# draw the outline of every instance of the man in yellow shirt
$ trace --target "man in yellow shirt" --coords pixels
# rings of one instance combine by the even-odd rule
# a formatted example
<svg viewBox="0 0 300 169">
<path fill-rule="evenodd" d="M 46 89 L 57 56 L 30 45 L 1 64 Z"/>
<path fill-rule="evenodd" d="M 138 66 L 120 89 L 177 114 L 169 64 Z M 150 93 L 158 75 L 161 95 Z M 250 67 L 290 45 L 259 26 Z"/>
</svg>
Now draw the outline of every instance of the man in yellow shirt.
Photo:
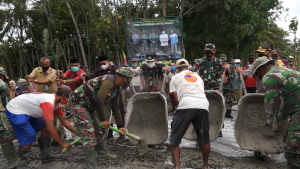
<svg viewBox="0 0 300 169">
<path fill-rule="evenodd" d="M 37 80 L 33 82 L 38 85 L 37 90 L 37 92 L 47 93 L 51 94 L 56 92 L 57 90 L 55 82 L 56 76 L 56 70 L 50 67 L 50 65 L 51 63 L 49 58 L 47 57 L 42 57 L 40 60 L 40 66 L 42 67 L 38 67 L 33 70 L 29 76 L 28 74 L 25 78 L 28 82 L 32 82 L 34 81 L 31 79 L 37 79 Z"/>
</svg>

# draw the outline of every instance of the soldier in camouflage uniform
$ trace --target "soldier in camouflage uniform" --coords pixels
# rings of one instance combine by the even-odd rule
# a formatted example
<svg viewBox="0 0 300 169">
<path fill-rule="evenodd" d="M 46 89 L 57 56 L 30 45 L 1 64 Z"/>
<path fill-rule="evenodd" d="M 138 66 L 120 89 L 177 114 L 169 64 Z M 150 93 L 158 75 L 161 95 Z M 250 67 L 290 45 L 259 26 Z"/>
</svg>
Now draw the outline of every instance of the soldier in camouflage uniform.
<svg viewBox="0 0 300 169">
<path fill-rule="evenodd" d="M 148 41 L 149 39 L 147 35 L 146 36 L 146 32 L 144 29 L 143 34 L 140 38 L 140 40 L 142 44 L 142 52 L 144 56 L 145 56 L 148 51 Z"/>
<path fill-rule="evenodd" d="M 286 126 L 284 140 L 285 144 L 284 148 L 285 152 L 285 156 L 288 162 L 288 168 L 300 168 L 300 106 L 299 102 L 300 98 L 300 72 L 289 69 L 280 67 L 275 67 L 275 60 L 269 60 L 265 57 L 261 57 L 256 60 L 253 64 L 253 75 L 262 80 L 265 91 L 264 98 L 264 104 L 268 117 L 268 124 L 272 124 L 272 127 L 275 132 L 281 132 L 281 127 L 279 123 L 283 118 L 286 122 Z"/>
<path fill-rule="evenodd" d="M 159 36 L 155 33 L 155 29 L 152 29 L 152 32 L 149 36 L 151 51 L 152 52 L 157 52 L 158 50 L 158 46 Z"/>
<path fill-rule="evenodd" d="M 234 69 L 232 62 L 230 60 L 229 65 L 228 62 L 228 58 L 226 54 L 221 54 L 220 57 L 224 62 L 224 66 L 227 65 L 227 63 L 230 67 L 231 68 L 227 71 L 225 75 L 227 79 L 227 82 L 224 83 L 223 88 L 223 95 L 225 99 L 226 111 L 225 117 L 228 118 L 233 118 L 231 114 L 232 104 L 232 86 L 231 82 L 233 77 Z"/>
<path fill-rule="evenodd" d="M 75 126 L 81 138 L 84 147 L 85 155 L 86 162 L 89 168 L 97 168 L 96 158 L 94 155 L 96 150 L 98 155 L 97 158 L 105 159 L 111 159 L 113 155 L 108 154 L 106 148 L 101 140 L 102 136 L 101 128 L 99 124 L 101 122 L 105 125 L 104 129 L 109 127 L 109 119 L 105 118 L 110 116 L 104 114 L 104 108 L 105 104 L 111 101 L 113 105 L 113 109 L 119 113 L 115 113 L 115 119 L 116 119 L 118 128 L 126 133 L 122 119 L 119 111 L 119 95 L 121 91 L 120 87 L 126 88 L 129 86 L 130 82 L 135 75 L 130 68 L 121 67 L 116 73 L 116 75 L 105 75 L 94 78 L 89 81 L 78 88 L 70 94 L 69 105 L 71 108 L 71 113 L 72 111 Z M 121 119 L 119 123 L 117 119 Z M 121 117 L 116 117 L 117 114 Z M 97 114 L 94 113 L 96 109 Z"/>
<path fill-rule="evenodd" d="M 15 149 L 13 143 L 13 138 L 12 134 L 8 129 L 5 123 L 2 118 L 2 117 L 0 113 L 0 145 L 4 155 L 8 161 L 8 168 L 16 168 L 18 164 L 18 158 L 15 152 Z M 0 67 L 0 93 L 3 107 L 4 107 L 5 109 L 6 105 L 10 99 L 10 93 L 9 95 L 8 85 L 2 80 L 5 80 L 9 79 L 4 68 L 2 67 Z"/>
<path fill-rule="evenodd" d="M 215 45 L 211 43 L 207 44 L 206 44 L 204 49 L 206 57 L 198 61 L 199 68 L 198 72 L 199 76 L 203 79 L 204 83 L 204 86 L 205 90 L 219 90 L 220 84 L 221 83 L 226 82 L 227 82 L 227 77 L 224 77 L 224 81 L 222 82 L 221 81 L 223 72 L 228 73 L 230 68 L 229 65 L 224 66 L 223 62 L 222 60 L 215 57 L 214 55 L 216 51 Z M 222 137 L 222 132 L 221 130 L 219 136 Z"/>
</svg>

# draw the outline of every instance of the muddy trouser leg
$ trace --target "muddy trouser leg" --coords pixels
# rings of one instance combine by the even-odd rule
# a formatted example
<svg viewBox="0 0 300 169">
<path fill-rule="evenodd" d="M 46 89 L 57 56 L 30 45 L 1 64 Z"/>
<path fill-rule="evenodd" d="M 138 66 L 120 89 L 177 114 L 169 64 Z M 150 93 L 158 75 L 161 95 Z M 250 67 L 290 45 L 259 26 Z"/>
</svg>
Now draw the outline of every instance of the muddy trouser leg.
<svg viewBox="0 0 300 169">
<path fill-rule="evenodd" d="M 300 139 L 299 134 L 300 136 L 300 131 L 294 130 L 296 131 L 285 131 L 285 133 L 283 141 L 285 142 L 284 149 L 285 158 L 287 159 L 289 169 L 300 169 L 300 151 L 299 153 L 300 147 Z M 286 126 L 289 127 L 291 126 Z"/>
<path fill-rule="evenodd" d="M 15 152 L 14 146 L 13 143 L 13 138 L 11 133 L 8 129 L 1 116 L 0 114 L 0 145 L 2 148 L 3 154 L 7 160 L 8 162 L 8 168 L 12 168 L 17 167 L 18 163 L 18 158 Z"/>
<path fill-rule="evenodd" d="M 128 102 L 127 98 L 128 100 L 128 91 L 126 90 L 122 90 L 120 102 L 119 100 L 120 107 L 119 105 L 121 114 L 123 113 L 124 115 L 124 112 L 126 112 Z M 122 112 L 121 108 L 123 107 L 123 112 Z M 121 105 L 122 103 L 122 107 Z M 123 115 L 121 116 L 123 117 Z"/>
<path fill-rule="evenodd" d="M 112 111 L 112 108 L 111 101 L 109 101 L 104 107 L 104 111 L 105 117 L 109 122 L 112 113 L 111 109 Z M 103 140 L 105 140 L 106 139 L 108 135 L 108 130 L 110 129 L 106 129 L 102 128 L 101 131 L 102 129 L 102 133 L 104 133 L 102 139 Z"/>
</svg>

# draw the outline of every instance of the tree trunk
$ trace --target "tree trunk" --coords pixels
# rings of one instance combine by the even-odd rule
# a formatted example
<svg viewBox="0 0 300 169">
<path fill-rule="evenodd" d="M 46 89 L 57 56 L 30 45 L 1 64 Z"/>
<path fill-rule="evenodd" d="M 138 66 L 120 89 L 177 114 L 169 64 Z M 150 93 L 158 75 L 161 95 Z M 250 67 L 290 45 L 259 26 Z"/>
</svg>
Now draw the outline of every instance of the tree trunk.
<svg viewBox="0 0 300 169">
<path fill-rule="evenodd" d="M 166 17 L 166 0 L 161 0 L 162 8 L 163 17 Z"/>
<path fill-rule="evenodd" d="M 144 0 L 143 14 L 144 16 L 142 17 L 147 18 L 147 0 Z"/>
<path fill-rule="evenodd" d="M 87 62 L 86 57 L 84 51 L 83 45 L 82 42 L 81 37 L 78 26 L 77 27 L 77 23 L 75 19 L 71 8 L 68 2 L 68 0 L 66 0 L 66 3 L 70 13 L 72 17 L 72 19 L 74 23 L 77 33 L 77 34 L 79 41 L 81 50 L 82 56 L 84 60 L 84 64 L 87 65 Z M 88 73 L 89 73 L 89 72 L 87 69 Z"/>
</svg>

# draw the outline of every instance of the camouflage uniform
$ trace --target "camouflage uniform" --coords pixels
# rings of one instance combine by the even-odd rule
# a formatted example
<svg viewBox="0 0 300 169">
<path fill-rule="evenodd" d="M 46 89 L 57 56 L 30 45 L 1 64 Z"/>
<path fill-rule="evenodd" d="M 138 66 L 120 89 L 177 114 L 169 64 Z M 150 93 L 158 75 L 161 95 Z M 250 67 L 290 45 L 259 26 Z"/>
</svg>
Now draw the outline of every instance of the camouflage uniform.
<svg viewBox="0 0 300 169">
<path fill-rule="evenodd" d="M 3 120 L 1 114 L 0 117 L 0 146 L 5 145 L 8 143 L 13 141 L 13 138 L 11 133 L 8 129 L 4 121 Z M 8 86 L 4 81 L 0 79 L 0 93 L 2 101 L 2 106 L 3 104 L 4 108 L 10 99 L 9 90 L 8 91 Z"/>
<path fill-rule="evenodd" d="M 103 75 L 105 76 L 100 76 L 90 80 L 86 83 L 81 86 L 71 93 L 69 99 L 69 107 L 71 107 L 71 111 L 73 115 L 75 126 L 82 140 L 83 147 L 92 147 L 96 146 L 98 140 L 102 138 L 102 134 L 100 124 L 99 126 L 100 121 L 98 120 L 104 121 L 106 117 L 99 117 L 95 114 L 95 110 L 99 109 L 100 102 L 97 96 L 100 89 L 102 85 L 103 81 L 108 80 L 112 81 L 114 83 L 115 79 L 115 75 Z M 108 95 L 104 103 L 105 104 L 111 101 L 111 99 L 116 98 L 118 101 L 120 91 L 121 91 L 119 87 L 114 87 L 110 92 L 109 90 Z"/>
<path fill-rule="evenodd" d="M 148 40 L 149 40 L 147 35 L 145 35 L 143 34 L 140 38 L 140 40 L 142 44 L 142 53 L 145 55 L 148 51 Z"/>
<path fill-rule="evenodd" d="M 294 165 L 300 167 L 300 106 L 299 102 L 300 98 L 300 83 L 299 85 L 300 77 L 300 73 L 296 71 L 285 68 L 277 67 L 271 67 L 263 78 L 263 86 L 266 91 L 264 95 L 265 108 L 267 113 L 269 117 L 269 122 L 273 122 L 273 130 L 276 131 L 279 129 L 278 123 L 283 119 L 287 120 L 286 121 L 286 127 L 284 140 L 285 144 L 284 148 L 285 150 L 285 156 L 288 161 L 289 162 Z"/>
<path fill-rule="evenodd" d="M 153 33 L 149 35 L 150 44 L 151 50 L 151 52 L 157 52 L 158 50 L 158 46 L 159 36 L 157 34 Z M 154 41 L 155 41 L 155 43 L 151 42 Z"/>
<path fill-rule="evenodd" d="M 199 69 L 199 76 L 203 79 L 204 83 L 204 86 L 205 90 L 217 90 L 219 89 L 219 85 L 221 82 L 221 80 L 222 74 L 224 70 L 223 63 L 221 59 L 215 58 L 211 60 L 206 59 L 208 58 L 204 58 L 198 61 Z"/>
<path fill-rule="evenodd" d="M 224 97 L 225 101 L 226 109 L 230 109 L 231 111 L 232 107 L 232 103 L 233 101 L 232 96 L 233 98 L 232 91 L 232 84 L 231 84 L 234 72 L 233 59 L 231 59 L 229 63 L 230 69 L 227 71 L 226 72 L 225 76 L 227 79 L 227 83 L 226 81 L 223 85 L 223 93 L 222 93 Z M 228 57 L 227 56 L 226 54 L 222 54 L 221 57 L 221 59 L 224 59 Z M 224 62 L 225 65 L 225 61 L 223 60 Z"/>
</svg>

